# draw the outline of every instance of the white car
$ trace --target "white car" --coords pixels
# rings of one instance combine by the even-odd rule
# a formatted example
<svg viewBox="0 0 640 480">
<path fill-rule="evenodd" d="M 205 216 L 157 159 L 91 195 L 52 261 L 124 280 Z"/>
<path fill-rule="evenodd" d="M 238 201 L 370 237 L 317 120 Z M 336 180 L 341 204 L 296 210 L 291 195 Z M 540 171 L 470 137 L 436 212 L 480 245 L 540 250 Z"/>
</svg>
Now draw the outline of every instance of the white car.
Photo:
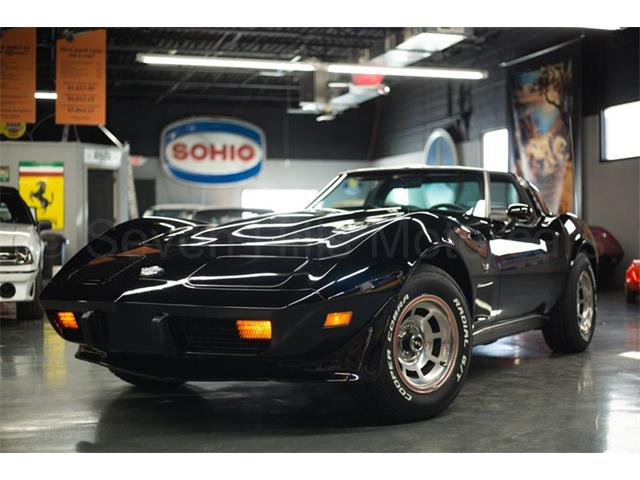
<svg viewBox="0 0 640 480">
<path fill-rule="evenodd" d="M 52 224 L 48 221 L 36 222 L 31 212 L 15 188 L 7 187 L 0 187 L 0 302 L 17 302 L 17 319 L 33 319 L 41 317 L 42 313 L 38 298 L 41 287 L 41 278 L 44 255 L 44 246 L 39 231 L 50 229 Z"/>
</svg>

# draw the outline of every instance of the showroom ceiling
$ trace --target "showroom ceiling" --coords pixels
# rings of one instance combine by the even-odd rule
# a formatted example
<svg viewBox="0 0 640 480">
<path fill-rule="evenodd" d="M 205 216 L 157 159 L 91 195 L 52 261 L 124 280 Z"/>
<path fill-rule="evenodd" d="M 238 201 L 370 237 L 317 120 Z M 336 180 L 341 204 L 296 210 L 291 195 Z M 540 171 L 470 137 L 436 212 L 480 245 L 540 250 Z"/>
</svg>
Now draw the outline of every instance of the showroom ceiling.
<svg viewBox="0 0 640 480">
<path fill-rule="evenodd" d="M 110 100 L 135 99 L 158 103 L 169 101 L 182 101 L 278 102 L 296 106 L 300 98 L 299 75 L 268 76 L 258 71 L 227 71 L 168 67 L 156 68 L 136 62 L 136 54 L 142 52 L 153 53 L 261 59 L 288 61 L 292 60 L 355 63 L 363 59 L 371 58 L 385 50 L 385 38 L 402 33 L 400 28 L 108 28 L 108 95 Z M 520 29 L 477 28 L 465 30 L 465 40 L 419 63 L 419 65 L 448 66 L 474 66 L 474 60 L 484 51 L 526 41 L 530 37 L 539 37 L 543 29 Z M 38 28 L 38 90 L 55 90 L 55 40 L 85 29 Z M 565 28 L 561 35 L 570 36 L 576 34 Z M 390 80 L 392 84 L 403 80 Z M 556 28 L 553 35 L 559 35 Z"/>
</svg>

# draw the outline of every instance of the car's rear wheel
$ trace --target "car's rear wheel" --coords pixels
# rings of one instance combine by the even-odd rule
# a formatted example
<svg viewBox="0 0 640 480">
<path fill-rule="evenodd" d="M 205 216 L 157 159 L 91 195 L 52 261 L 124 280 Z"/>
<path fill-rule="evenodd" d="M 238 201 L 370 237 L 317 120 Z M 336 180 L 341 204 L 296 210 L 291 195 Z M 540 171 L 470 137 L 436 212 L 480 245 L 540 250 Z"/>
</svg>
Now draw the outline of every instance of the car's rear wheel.
<svg viewBox="0 0 640 480">
<path fill-rule="evenodd" d="M 555 353 L 577 353 L 586 350 L 592 339 L 596 324 L 597 304 L 597 298 L 595 276 L 589 260 L 583 253 L 578 254 L 570 271 L 563 293 L 552 311 L 550 320 L 543 329 L 544 340 Z"/>
<path fill-rule="evenodd" d="M 355 390 L 362 401 L 372 402 L 382 416 L 401 421 L 431 418 L 440 413 L 453 401 L 460 389 L 470 365 L 472 343 L 469 307 L 462 292 L 453 279 L 441 269 L 431 266 L 424 266 L 411 276 L 400 293 L 398 302 L 386 325 L 382 365 L 376 381 L 363 384 Z"/>
<path fill-rule="evenodd" d="M 184 381 L 174 380 L 157 380 L 149 377 L 141 376 L 134 374 L 113 369 L 109 369 L 114 375 L 122 380 L 143 390 L 156 392 L 169 391 L 175 390 L 185 383 Z"/>
<path fill-rule="evenodd" d="M 24 302 L 18 302 L 16 306 L 16 316 L 18 320 L 32 320 L 42 318 L 43 312 L 39 300 L 39 294 L 40 296 L 42 282 L 40 273 L 35 279 L 34 290 L 34 297 L 32 301 Z"/>
</svg>

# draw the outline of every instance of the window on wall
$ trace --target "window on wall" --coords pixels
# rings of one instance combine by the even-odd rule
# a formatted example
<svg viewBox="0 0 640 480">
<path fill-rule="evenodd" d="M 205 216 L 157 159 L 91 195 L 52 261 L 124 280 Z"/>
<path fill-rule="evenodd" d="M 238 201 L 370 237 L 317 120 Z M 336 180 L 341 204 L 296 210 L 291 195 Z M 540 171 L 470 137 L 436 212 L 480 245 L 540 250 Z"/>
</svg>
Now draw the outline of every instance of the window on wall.
<svg viewBox="0 0 640 480">
<path fill-rule="evenodd" d="M 315 196 L 318 191 L 311 189 L 245 189 L 242 193 L 241 202 L 243 208 L 252 208 L 269 209 L 278 212 L 289 212 L 303 209 Z"/>
<path fill-rule="evenodd" d="M 640 101 L 627 103 L 605 108 L 602 115 L 602 156 L 603 160 L 616 160 L 636 157 L 640 157 L 640 136 L 638 133 L 638 120 L 640 117 Z"/>
<path fill-rule="evenodd" d="M 482 151 L 483 167 L 489 171 L 505 172 L 509 172 L 509 138 L 508 129 L 503 128 L 485 132 L 482 136 Z"/>
</svg>

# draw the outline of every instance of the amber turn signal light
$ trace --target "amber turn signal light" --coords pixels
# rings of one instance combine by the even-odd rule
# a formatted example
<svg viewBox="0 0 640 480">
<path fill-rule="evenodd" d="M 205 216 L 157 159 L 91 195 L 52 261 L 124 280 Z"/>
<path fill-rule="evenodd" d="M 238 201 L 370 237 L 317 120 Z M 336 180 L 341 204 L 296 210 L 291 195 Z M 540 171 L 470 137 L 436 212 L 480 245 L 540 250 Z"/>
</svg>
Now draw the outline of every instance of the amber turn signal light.
<svg viewBox="0 0 640 480">
<path fill-rule="evenodd" d="M 236 323 L 238 334 L 242 339 L 251 340 L 271 340 L 272 337 L 271 320 L 237 320 Z"/>
<path fill-rule="evenodd" d="M 352 317 L 352 312 L 348 311 L 349 312 L 332 312 L 327 314 L 324 324 L 324 328 L 337 327 L 347 326 L 350 324 Z"/>
<path fill-rule="evenodd" d="M 67 329 L 71 329 L 76 330 L 80 328 L 78 324 L 74 312 L 57 312 L 56 317 L 58 325 L 62 328 Z"/>
</svg>

